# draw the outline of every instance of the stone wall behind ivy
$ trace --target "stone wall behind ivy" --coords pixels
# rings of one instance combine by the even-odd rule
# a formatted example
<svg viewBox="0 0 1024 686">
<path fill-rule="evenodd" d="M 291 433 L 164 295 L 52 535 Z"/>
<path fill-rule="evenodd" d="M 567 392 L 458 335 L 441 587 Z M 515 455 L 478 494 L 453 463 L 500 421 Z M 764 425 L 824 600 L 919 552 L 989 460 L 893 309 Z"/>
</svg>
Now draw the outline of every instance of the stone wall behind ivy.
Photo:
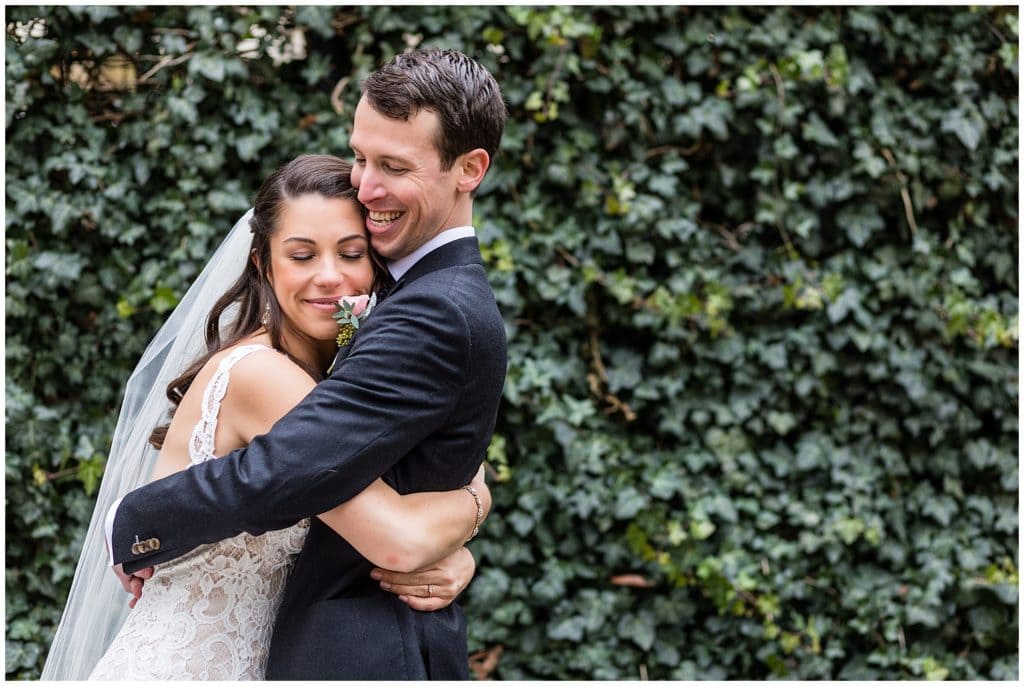
<svg viewBox="0 0 1024 686">
<path fill-rule="evenodd" d="M 475 673 L 503 679 L 1016 678 L 1018 671 L 1018 17 L 1017 8 L 495 7 L 240 8 L 6 7 L 6 676 L 36 678 L 62 607 L 104 462 L 124 383 L 145 345 L 270 170 L 303 151 L 348 154 L 347 136 L 360 80 L 394 53 L 416 45 L 444 45 L 470 52 L 497 74 L 512 112 L 503 147 L 477 203 L 476 223 L 509 336 L 510 364 L 497 432 L 490 450 L 496 507 L 474 549 L 481 568 L 465 598 Z"/>
</svg>

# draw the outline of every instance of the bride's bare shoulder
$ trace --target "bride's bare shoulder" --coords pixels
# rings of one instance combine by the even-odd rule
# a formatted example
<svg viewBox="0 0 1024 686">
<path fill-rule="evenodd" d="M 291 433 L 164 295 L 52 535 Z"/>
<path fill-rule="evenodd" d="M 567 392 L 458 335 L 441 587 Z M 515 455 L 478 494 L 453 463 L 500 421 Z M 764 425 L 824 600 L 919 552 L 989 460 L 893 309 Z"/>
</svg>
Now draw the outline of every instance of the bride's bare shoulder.
<svg viewBox="0 0 1024 686">
<path fill-rule="evenodd" d="M 222 415 L 231 418 L 243 440 L 249 441 L 252 436 L 267 432 L 270 426 L 290 410 L 315 387 L 316 382 L 286 355 L 268 347 L 250 352 L 240 359 L 231 367 L 229 383 L 222 407 Z M 225 351 L 225 357 L 232 354 L 230 349 Z"/>
<path fill-rule="evenodd" d="M 229 388 L 234 387 L 243 391 L 245 396 L 270 394 L 294 388 L 305 394 L 315 385 L 315 381 L 286 355 L 257 340 L 258 341 L 243 341 L 220 352 L 209 361 L 209 365 L 219 366 L 222 361 L 243 348 L 254 348 L 236 361 L 231 367 Z M 260 349 L 253 345 L 263 345 Z"/>
</svg>

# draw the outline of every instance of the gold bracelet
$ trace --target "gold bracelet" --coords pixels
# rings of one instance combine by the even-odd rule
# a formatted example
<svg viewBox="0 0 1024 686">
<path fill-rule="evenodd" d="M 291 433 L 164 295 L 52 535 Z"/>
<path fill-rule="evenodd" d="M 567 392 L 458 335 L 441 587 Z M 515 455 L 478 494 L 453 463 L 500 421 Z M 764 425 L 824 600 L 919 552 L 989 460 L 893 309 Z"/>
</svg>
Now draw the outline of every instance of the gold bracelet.
<svg viewBox="0 0 1024 686">
<path fill-rule="evenodd" d="M 476 518 L 476 522 L 472 533 L 466 541 L 467 543 L 477 536 L 479 532 L 479 528 L 483 518 L 483 510 L 480 498 L 476 489 L 470 485 L 465 485 L 463 488 L 469 492 L 475 498 L 477 509 Z"/>
</svg>

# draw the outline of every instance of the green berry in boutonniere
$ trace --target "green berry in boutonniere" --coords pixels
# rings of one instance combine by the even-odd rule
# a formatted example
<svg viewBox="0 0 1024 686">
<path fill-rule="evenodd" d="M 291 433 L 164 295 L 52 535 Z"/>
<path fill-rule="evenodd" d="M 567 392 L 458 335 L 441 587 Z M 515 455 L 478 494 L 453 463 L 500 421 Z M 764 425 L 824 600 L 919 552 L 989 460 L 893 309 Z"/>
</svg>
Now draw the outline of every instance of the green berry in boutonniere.
<svg viewBox="0 0 1024 686">
<path fill-rule="evenodd" d="M 339 347 L 349 344 L 356 331 L 369 315 L 376 304 L 376 294 L 365 295 L 343 296 L 336 303 L 339 311 L 331 315 L 338 321 L 339 331 L 336 341 Z"/>
</svg>

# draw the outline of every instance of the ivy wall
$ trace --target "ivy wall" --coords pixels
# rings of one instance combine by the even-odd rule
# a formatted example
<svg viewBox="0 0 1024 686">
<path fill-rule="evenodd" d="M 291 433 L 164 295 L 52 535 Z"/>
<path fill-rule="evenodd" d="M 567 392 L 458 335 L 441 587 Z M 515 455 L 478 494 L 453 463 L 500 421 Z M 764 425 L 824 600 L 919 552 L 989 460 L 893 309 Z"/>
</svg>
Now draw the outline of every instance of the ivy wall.
<svg viewBox="0 0 1024 686">
<path fill-rule="evenodd" d="M 500 679 L 1016 678 L 1018 671 L 1018 14 L 1016 8 L 330 7 L 104 7 L 6 7 L 6 676 L 37 677 L 69 586 L 127 376 L 150 338 L 270 170 L 303 151 L 349 155 L 346 143 L 360 80 L 395 52 L 417 45 L 454 46 L 480 59 L 499 78 L 512 113 L 502 151 L 477 202 L 477 226 L 510 341 L 510 365 L 496 435 L 490 451 L 496 507 L 474 549 L 481 567 L 465 598 L 475 674 Z"/>
</svg>

